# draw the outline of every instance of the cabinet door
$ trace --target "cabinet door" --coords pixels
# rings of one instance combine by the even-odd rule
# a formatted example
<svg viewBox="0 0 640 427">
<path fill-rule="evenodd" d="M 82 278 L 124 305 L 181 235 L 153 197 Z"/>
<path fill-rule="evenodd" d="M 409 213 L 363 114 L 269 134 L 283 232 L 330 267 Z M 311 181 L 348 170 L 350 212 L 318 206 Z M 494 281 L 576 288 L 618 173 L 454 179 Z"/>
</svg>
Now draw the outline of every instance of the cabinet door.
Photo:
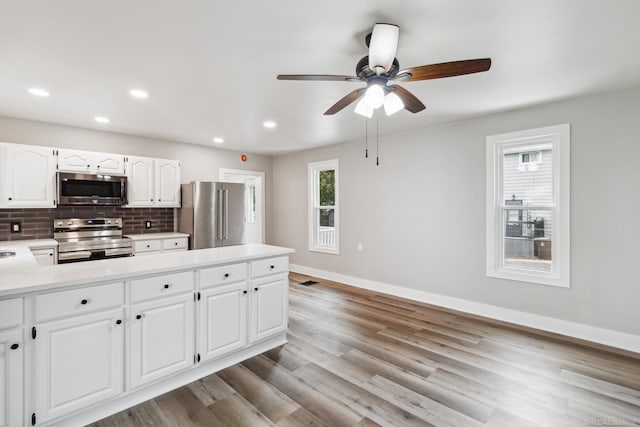
<svg viewBox="0 0 640 427">
<path fill-rule="evenodd" d="M 251 290 L 251 315 L 250 340 L 251 342 L 272 336 L 287 330 L 288 322 L 288 278 L 284 275 L 278 275 L 258 280 L 253 282 Z"/>
<path fill-rule="evenodd" d="M 154 195 L 154 178 L 153 159 L 140 157 L 128 157 L 126 166 L 128 181 L 128 207 L 155 206 Z"/>
<path fill-rule="evenodd" d="M 23 425 L 23 354 L 22 329 L 17 329 L 6 332 L 0 332 L 0 427 L 10 427 Z"/>
<path fill-rule="evenodd" d="M 212 359 L 234 350 L 245 346 L 247 342 L 247 326 L 246 322 L 247 304 L 247 285 L 245 281 L 231 285 L 215 287 L 202 292 L 199 308 L 199 348 L 198 352 L 204 360 Z"/>
<path fill-rule="evenodd" d="M 87 173 L 92 171 L 95 165 L 94 153 L 80 150 L 61 149 L 57 151 L 57 162 L 59 171 L 68 172 L 82 172 Z"/>
<path fill-rule="evenodd" d="M 180 165 L 178 161 L 157 159 L 155 161 L 155 166 L 156 186 L 155 184 L 157 204 L 158 206 L 173 207 L 180 207 Z"/>
<path fill-rule="evenodd" d="M 117 321 L 123 319 L 122 308 L 109 311 L 41 324 L 37 328 L 37 337 L 35 341 L 35 403 L 38 422 L 48 420 L 80 409 L 120 394 L 123 390 L 123 324 Z"/>
<path fill-rule="evenodd" d="M 122 155 L 103 153 L 94 153 L 95 172 L 100 173 L 105 173 L 117 175 L 123 175 L 125 172 L 124 160 L 124 156 Z"/>
<path fill-rule="evenodd" d="M 132 388 L 160 379 L 193 366 L 195 349 L 194 344 L 194 297 L 192 292 L 178 296 L 157 300 L 132 306 L 131 317 L 130 352 L 130 384 Z"/>
<path fill-rule="evenodd" d="M 54 265 L 56 260 L 55 259 L 55 249 L 51 248 L 44 249 L 32 249 L 31 251 L 39 266 L 45 266 Z"/>
<path fill-rule="evenodd" d="M 15 144 L 7 144 L 5 148 L 5 185 L 4 194 L 6 199 L 5 206 L 11 208 L 49 208 L 54 207 L 55 167 L 55 157 L 53 148 Z"/>
</svg>

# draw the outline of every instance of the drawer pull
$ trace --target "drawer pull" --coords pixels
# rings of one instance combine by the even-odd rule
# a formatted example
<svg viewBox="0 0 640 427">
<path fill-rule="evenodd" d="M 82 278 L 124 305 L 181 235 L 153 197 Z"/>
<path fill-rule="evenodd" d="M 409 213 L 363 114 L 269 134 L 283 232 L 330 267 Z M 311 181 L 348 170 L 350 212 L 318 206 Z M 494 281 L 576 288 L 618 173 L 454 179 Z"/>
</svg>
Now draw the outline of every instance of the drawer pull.
<svg viewBox="0 0 640 427">
<path fill-rule="evenodd" d="M 270 269 L 272 270 L 276 267 L 274 265 L 270 265 Z"/>
<path fill-rule="evenodd" d="M 15 350 L 19 348 L 19 344 L 15 343 L 16 344 L 12 344 L 10 348 L 13 350 Z"/>
<path fill-rule="evenodd" d="M 86 299 L 82 299 L 84 300 L 81 300 L 81 304 L 84 305 L 88 304 L 89 302 L 90 301 Z"/>
<path fill-rule="evenodd" d="M 148 248 L 150 248 L 150 245 L 148 244 L 145 246 Z"/>
<path fill-rule="evenodd" d="M 164 289 L 168 289 L 170 288 L 170 284 L 165 284 L 163 285 Z"/>
<path fill-rule="evenodd" d="M 231 275 L 229 273 L 225 273 L 224 276 L 225 279 L 229 277 Z"/>
<path fill-rule="evenodd" d="M 245 291 L 244 289 L 243 294 L 246 295 L 248 291 L 246 289 Z"/>
<path fill-rule="evenodd" d="M 257 287 L 255 287 L 254 290 L 256 292 L 260 289 Z"/>
<path fill-rule="evenodd" d="M 122 324 L 122 320 L 118 319 L 117 321 L 116 319 L 116 324 L 118 325 Z"/>
<path fill-rule="evenodd" d="M 139 313 L 137 316 L 136 314 L 136 319 L 140 320 L 142 317 L 141 313 L 140 315 Z"/>
<path fill-rule="evenodd" d="M 177 246 L 180 244 L 177 242 L 175 242 L 174 245 Z"/>
</svg>

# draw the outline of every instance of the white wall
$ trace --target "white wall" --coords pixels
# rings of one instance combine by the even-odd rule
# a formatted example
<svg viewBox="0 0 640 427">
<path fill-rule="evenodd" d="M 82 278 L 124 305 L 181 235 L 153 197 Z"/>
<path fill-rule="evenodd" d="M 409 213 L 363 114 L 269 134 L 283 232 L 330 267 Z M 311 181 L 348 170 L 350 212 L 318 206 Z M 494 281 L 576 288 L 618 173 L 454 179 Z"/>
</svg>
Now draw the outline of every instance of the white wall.
<svg viewBox="0 0 640 427">
<path fill-rule="evenodd" d="M 375 158 L 364 159 L 364 141 L 352 142 L 275 157 L 273 167 L 273 186 L 271 243 L 296 248 L 291 263 L 342 274 L 633 334 L 640 335 L 640 259 L 640 121 L 640 87 L 630 90 L 556 103 L 392 135 L 381 138 L 381 166 L 375 167 Z M 565 289 L 485 277 L 485 136 L 558 124 L 571 123 L 571 289 Z M 341 255 L 310 253 L 307 248 L 307 162 L 340 158 L 340 193 Z M 364 242 L 364 252 L 357 252 L 357 242 Z"/>
<path fill-rule="evenodd" d="M 271 192 L 272 158 L 268 156 L 247 153 L 248 157 L 247 163 L 240 160 L 241 153 L 216 148 L 109 132 L 5 117 L 0 117 L 0 142 L 5 142 L 87 150 L 180 160 L 181 164 L 181 182 L 185 183 L 195 180 L 219 181 L 219 168 L 226 168 L 250 170 L 265 172 L 267 239 L 269 238 L 269 229 Z"/>
</svg>

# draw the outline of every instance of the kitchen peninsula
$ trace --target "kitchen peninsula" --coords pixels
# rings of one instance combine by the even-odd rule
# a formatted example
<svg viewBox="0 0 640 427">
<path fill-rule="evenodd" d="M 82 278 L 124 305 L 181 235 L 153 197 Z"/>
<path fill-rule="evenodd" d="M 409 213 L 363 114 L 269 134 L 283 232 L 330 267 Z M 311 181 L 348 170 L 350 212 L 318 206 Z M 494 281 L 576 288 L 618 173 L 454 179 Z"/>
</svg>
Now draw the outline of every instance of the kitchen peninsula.
<svg viewBox="0 0 640 427">
<path fill-rule="evenodd" d="M 4 350 L 9 393 L 0 404 L 9 414 L 10 425 L 84 425 L 191 382 L 286 342 L 288 299 L 288 256 L 293 249 L 258 244 L 236 246 L 39 267 L 33 266 L 20 269 L 0 269 L 0 349 Z M 23 249 L 18 255 L 30 256 Z"/>
</svg>

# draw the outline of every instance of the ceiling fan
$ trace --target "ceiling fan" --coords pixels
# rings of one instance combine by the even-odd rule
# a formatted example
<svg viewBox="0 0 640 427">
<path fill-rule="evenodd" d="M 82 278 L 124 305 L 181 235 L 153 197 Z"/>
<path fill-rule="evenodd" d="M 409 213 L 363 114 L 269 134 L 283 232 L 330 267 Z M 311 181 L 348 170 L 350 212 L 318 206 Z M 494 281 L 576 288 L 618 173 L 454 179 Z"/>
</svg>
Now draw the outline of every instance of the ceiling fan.
<svg viewBox="0 0 640 427">
<path fill-rule="evenodd" d="M 425 109 L 424 104 L 413 94 L 397 84 L 388 84 L 395 81 L 406 82 L 443 78 L 488 71 L 492 65 L 490 58 L 457 61 L 427 65 L 400 70 L 399 63 L 395 56 L 398 42 L 399 26 L 380 23 L 374 25 L 373 31 L 366 38 L 366 43 L 369 48 L 369 54 L 361 59 L 356 66 L 356 76 L 338 75 L 278 75 L 277 80 L 366 82 L 368 86 L 352 91 L 328 109 L 324 114 L 329 115 L 335 114 L 359 99 L 355 112 L 359 114 L 370 118 L 375 110 L 383 105 L 386 114 L 391 115 L 404 108 L 413 113 L 419 112 Z"/>
</svg>

